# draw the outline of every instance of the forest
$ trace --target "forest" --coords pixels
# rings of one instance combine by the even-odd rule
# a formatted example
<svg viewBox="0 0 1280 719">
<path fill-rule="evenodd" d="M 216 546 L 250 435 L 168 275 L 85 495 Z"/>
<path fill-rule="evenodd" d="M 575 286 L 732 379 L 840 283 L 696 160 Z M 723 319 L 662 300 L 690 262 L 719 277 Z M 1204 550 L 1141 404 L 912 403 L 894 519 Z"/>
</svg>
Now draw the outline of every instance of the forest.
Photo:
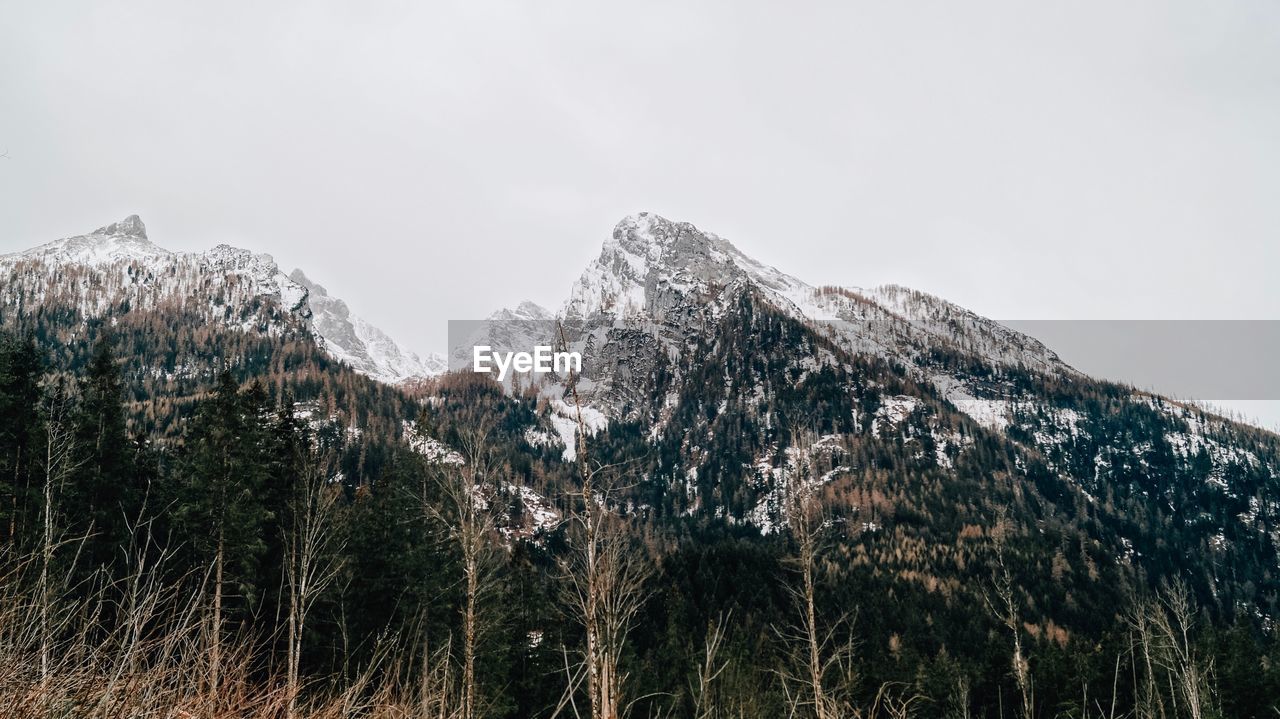
<svg viewBox="0 0 1280 719">
<path fill-rule="evenodd" d="M 774 394 L 792 462 L 777 477 L 778 526 L 768 533 L 712 506 L 750 505 L 759 489 L 715 480 L 714 464 L 674 500 L 691 433 L 705 432 L 698 449 L 728 467 L 757 452 L 753 437 L 767 436 L 734 397 L 720 403 L 715 384 L 684 368 L 703 393 L 649 450 L 639 451 L 639 425 L 619 422 L 597 437 L 580 425 L 575 462 L 528 441 L 525 431 L 546 409 L 534 392 L 508 394 L 486 377 L 446 376 L 415 397 L 379 395 L 344 402 L 317 386 L 305 399 L 283 363 L 235 364 L 185 388 L 181 408 L 157 412 L 159 389 L 141 390 L 118 337 L 103 329 L 74 359 L 35 332 L 0 333 L 0 713 L 7 717 L 406 717 L 456 719 L 547 717 L 815 717 L 1046 717 L 1163 719 L 1280 716 L 1280 643 L 1258 597 L 1272 597 L 1273 554 L 1219 560 L 1187 554 L 1172 525 L 1144 564 L 1118 562 L 1099 549 L 1098 535 L 1117 530 L 1101 510 L 1058 511 L 1073 502 L 1048 478 L 1014 481 L 1015 457 L 978 437 L 949 476 L 921 463 L 907 438 L 824 440 L 831 431 L 855 435 L 863 423 L 831 419 L 873 415 L 831 388 L 861 381 L 857 376 L 820 375 Z M 383 431 L 393 420 L 369 420 L 363 428 L 315 420 L 309 407 L 357 405 L 365 417 L 408 417 L 415 444 Z M 776 373 L 768 353 L 718 345 L 690 355 L 758 365 L 735 371 Z M 1105 500 L 1159 536 L 1164 518 L 1118 489 Z M 841 482 L 815 481 L 835 471 L 833 455 L 855 457 Z M 875 377 L 886 394 L 886 369 L 858 364 L 852 374 Z M 1148 414 L 1116 418 L 1124 432 L 1140 432 Z M 762 346 L 800 341 L 778 325 L 771 340 Z"/>
</svg>

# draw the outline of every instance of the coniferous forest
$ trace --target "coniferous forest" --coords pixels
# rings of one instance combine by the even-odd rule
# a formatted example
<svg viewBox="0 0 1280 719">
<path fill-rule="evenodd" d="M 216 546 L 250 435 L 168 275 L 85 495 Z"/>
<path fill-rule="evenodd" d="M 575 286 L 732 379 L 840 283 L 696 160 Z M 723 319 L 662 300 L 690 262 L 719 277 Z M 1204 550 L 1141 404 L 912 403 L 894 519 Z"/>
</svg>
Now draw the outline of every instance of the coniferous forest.
<svg viewBox="0 0 1280 719">
<path fill-rule="evenodd" d="M 1192 486 L 1197 471 L 1153 445 L 1141 465 L 1117 468 L 1092 502 L 1062 487 L 1045 467 L 955 418 L 948 419 L 970 442 L 944 459 L 902 418 L 899 432 L 871 431 L 886 397 L 921 391 L 898 369 L 864 359 L 769 391 L 763 411 L 713 377 L 726 364 L 735 377 L 787 378 L 786 358 L 824 341 L 745 299 L 715 342 L 688 354 L 684 367 L 652 369 L 656 387 L 676 374 L 686 378 L 680 412 L 646 440 L 641 420 L 618 422 L 596 435 L 579 426 L 577 461 L 566 461 L 526 433 L 546 414 L 545 400 L 532 390 L 508 392 L 486 377 L 447 374 L 410 392 L 381 387 L 325 360 L 304 338 L 263 338 L 257 359 L 214 363 L 181 384 L 158 385 L 143 369 L 154 357 L 130 350 L 131 325 L 90 324 L 90 336 L 68 344 L 41 322 L 20 322 L 0 339 L 0 699 L 4 716 L 25 717 L 1094 717 L 1265 717 L 1278 712 L 1280 653 L 1273 624 L 1275 550 L 1231 536 L 1233 551 L 1212 551 L 1193 522 L 1145 497 L 1142 482 Z M 1057 403 L 1101 416 L 1093 438 L 1152 434 L 1164 416 L 1116 404 L 1120 389 L 1100 384 L 1089 388 L 1036 386 Z M 776 521 L 767 529 L 735 520 L 765 490 L 740 468 L 773 442 L 789 470 L 777 474 Z M 1113 557 L 1105 548 L 1110 535 L 1130 537 L 1135 558 Z M 692 451 L 702 456 L 696 478 L 681 472 Z M 1254 450 L 1274 450 L 1274 438 L 1259 432 Z M 244 341 L 227 332 L 211 343 Z"/>
<path fill-rule="evenodd" d="M 1280 719 L 1280 23 L 1280 2 L 669 2 L 492 1 L 0 2 L 0 719 Z"/>
</svg>

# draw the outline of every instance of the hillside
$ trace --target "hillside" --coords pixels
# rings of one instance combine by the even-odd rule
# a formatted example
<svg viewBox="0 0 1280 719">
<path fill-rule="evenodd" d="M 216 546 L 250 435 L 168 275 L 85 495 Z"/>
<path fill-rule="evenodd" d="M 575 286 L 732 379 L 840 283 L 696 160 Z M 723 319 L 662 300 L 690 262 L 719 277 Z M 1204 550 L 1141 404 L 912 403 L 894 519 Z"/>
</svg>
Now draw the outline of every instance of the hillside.
<svg viewBox="0 0 1280 719">
<path fill-rule="evenodd" d="M 205 253 L 173 253 L 152 244 L 137 217 L 0 259 L 0 325 L 8 329 L 0 370 L 9 541 L 15 549 L 39 546 L 52 466 L 33 450 L 53 444 L 60 377 L 76 407 L 97 407 L 97 423 L 81 419 L 60 531 L 85 538 L 107 576 L 129 565 L 113 542 L 136 541 L 143 515 L 165 501 L 149 540 L 173 554 L 172 578 L 207 572 L 215 555 L 208 532 L 238 522 L 228 578 L 227 622 L 262 655 L 264 676 L 286 655 L 313 677 L 380 676 L 398 691 L 426 693 L 429 674 L 442 707 L 463 684 L 486 697 L 485 716 L 546 716 L 566 700 L 626 696 L 639 716 L 862 716 L 914 706 L 920 716 L 999 716 L 1008 707 L 1043 716 L 1095 716 L 1099 697 L 1136 716 L 1189 716 L 1184 682 L 1197 686 L 1197 715 L 1256 716 L 1271 709 L 1280 687 L 1277 485 L 1280 437 L 1076 371 L 1039 342 L 926 293 L 895 286 L 868 289 L 811 285 L 741 254 L 727 239 L 644 212 L 620 222 L 554 314 L 529 303 L 496 314 L 479 328 L 496 347 L 546 341 L 582 352 L 582 374 L 525 376 L 504 386 L 408 353 L 299 271 L 285 275 L 268 256 L 222 246 Z M 292 531 L 322 537 L 328 582 L 315 596 L 305 635 L 283 650 L 284 620 Z M 303 532 L 292 492 L 333 501 L 321 534 Z M 103 417 L 117 417 L 116 437 L 138 440 L 128 456 L 103 463 Z M 576 684 L 574 660 L 614 672 L 615 687 Z M 67 587 L 68 606 L 102 600 L 89 584 Z M 618 612 L 599 617 L 582 609 L 595 590 Z M 106 467 L 135 491 L 104 492 Z M 616 560 L 613 569 L 586 564 L 590 548 Z M 69 572 L 87 571 L 78 555 L 59 552 Z"/>
</svg>

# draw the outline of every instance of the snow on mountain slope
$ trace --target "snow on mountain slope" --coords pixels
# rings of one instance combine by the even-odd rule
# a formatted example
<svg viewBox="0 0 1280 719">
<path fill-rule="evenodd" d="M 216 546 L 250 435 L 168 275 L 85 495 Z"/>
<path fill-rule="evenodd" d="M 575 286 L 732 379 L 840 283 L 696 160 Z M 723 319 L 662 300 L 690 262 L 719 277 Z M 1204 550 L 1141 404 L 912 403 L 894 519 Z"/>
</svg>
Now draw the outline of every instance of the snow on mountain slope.
<svg viewBox="0 0 1280 719">
<path fill-rule="evenodd" d="M 484 320 L 450 322 L 448 367 L 456 371 L 468 371 L 473 365 L 473 348 L 479 346 L 489 346 L 493 352 L 530 352 L 536 346 L 554 344 L 556 332 L 556 315 L 532 301 L 523 301 L 515 309 L 504 308 L 494 312 Z M 510 374 L 506 383 L 510 385 Z"/>
<path fill-rule="evenodd" d="M 295 269 L 288 277 L 307 291 L 307 300 L 311 310 L 311 324 L 315 333 L 322 340 L 325 350 L 357 371 L 384 382 L 395 383 L 411 378 L 432 376 L 444 372 L 445 364 L 442 358 L 434 354 L 423 358 L 402 348 L 384 332 L 352 314 L 344 301 L 329 295 L 325 288 L 309 279 L 300 269 Z"/>
<path fill-rule="evenodd" d="M 99 229 L 90 234 L 57 240 L 22 252 L 0 256 L 0 262 L 17 258 L 37 258 L 53 264 L 80 264 L 94 266 L 108 265 L 114 262 L 135 260 L 146 261 L 172 258 L 175 254 L 157 246 L 148 239 L 145 227 L 138 215 L 132 215 L 122 220 Z"/>
<path fill-rule="evenodd" d="M 616 227 L 610 239 L 605 242 L 600 256 L 589 265 L 574 285 L 562 312 L 567 323 L 611 321 L 642 317 L 660 321 L 686 298 L 709 295 L 737 280 L 748 279 L 761 288 L 782 297 L 802 294 L 810 288 L 802 282 L 771 267 L 767 267 L 744 255 L 728 242 L 713 234 L 705 233 L 688 223 L 675 223 L 649 212 L 625 217 Z"/>
<path fill-rule="evenodd" d="M 808 324 L 852 352 L 874 354 L 911 368 L 919 378 L 964 399 L 977 392 L 964 377 L 955 378 L 930 368 L 932 352 L 945 345 L 993 366 L 1020 366 L 1048 373 L 1075 374 L 1040 342 L 931 295 L 893 285 L 871 289 L 814 286 L 749 257 L 722 238 L 687 223 L 674 222 L 648 212 L 623 218 L 572 288 L 561 314 L 572 339 L 585 348 L 614 348 L 607 363 L 636 362 L 640 343 L 635 337 L 625 338 L 617 330 L 637 329 L 657 338 L 671 352 L 680 352 L 681 339 L 691 337 L 720 309 L 717 300 L 748 285 L 781 311 Z"/>
<path fill-rule="evenodd" d="M 531 301 L 522 301 L 515 309 L 505 308 L 492 313 L 488 319 L 490 321 L 553 321 L 555 317 L 554 313 Z"/>
<path fill-rule="evenodd" d="M 17 311 L 48 302 L 67 302 L 90 318 L 115 312 L 146 311 L 178 307 L 208 320 L 243 330 L 279 334 L 296 325 L 311 333 L 332 357 L 375 379 L 391 383 L 442 372 L 444 362 L 435 356 L 424 360 L 404 350 L 380 330 L 350 314 L 346 306 L 295 270 L 296 280 L 284 274 L 270 256 L 223 244 L 205 252 L 173 252 L 152 243 L 140 218 L 133 215 L 87 234 L 63 239 L 21 252 L 0 256 L 0 307 Z"/>
</svg>

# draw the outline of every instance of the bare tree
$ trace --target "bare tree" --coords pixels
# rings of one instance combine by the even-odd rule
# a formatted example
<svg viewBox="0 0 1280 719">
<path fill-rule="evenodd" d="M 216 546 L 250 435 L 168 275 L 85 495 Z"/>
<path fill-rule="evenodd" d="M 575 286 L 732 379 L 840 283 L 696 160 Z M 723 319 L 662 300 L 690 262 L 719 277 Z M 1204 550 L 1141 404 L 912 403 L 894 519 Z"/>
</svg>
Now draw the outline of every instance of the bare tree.
<svg viewBox="0 0 1280 719">
<path fill-rule="evenodd" d="M 50 389 L 45 403 L 44 432 L 45 445 L 41 555 L 38 583 L 40 640 L 40 675 L 43 683 L 49 679 L 53 630 L 52 618 L 54 594 L 52 571 L 53 560 L 59 541 L 55 534 L 56 511 L 55 506 L 63 484 L 78 467 L 74 436 L 70 421 L 71 399 L 60 385 Z"/>
<path fill-rule="evenodd" d="M 585 674 L 592 719 L 618 719 L 626 714 L 624 704 L 626 676 L 621 670 L 621 661 L 632 624 L 646 598 L 645 587 L 650 569 L 627 534 L 625 520 L 610 509 L 611 498 L 618 489 L 616 478 L 603 479 L 600 475 L 609 468 L 588 472 L 578 508 L 570 519 L 569 543 L 572 552 L 561 564 L 570 609 L 584 629 L 586 642 L 581 669 Z"/>
<path fill-rule="evenodd" d="M 289 502 L 290 523 L 285 530 L 288 638 L 286 664 L 287 716 L 291 719 L 296 715 L 298 696 L 301 688 L 300 669 L 303 638 L 308 616 L 318 598 L 335 580 L 340 570 L 341 540 L 334 531 L 334 518 L 340 491 L 329 484 L 325 465 L 316 452 L 309 450 L 301 468 L 301 476 L 296 478 Z"/>
<path fill-rule="evenodd" d="M 1134 683 L 1135 718 L 1140 719 L 1166 719 L 1165 703 L 1157 682 L 1157 669 L 1159 662 L 1156 630 L 1153 624 L 1154 610 L 1159 612 L 1159 607 L 1146 600 L 1135 598 L 1131 603 L 1125 618 L 1130 630 L 1132 655 L 1135 664 Z"/>
<path fill-rule="evenodd" d="M 693 719 L 713 719 L 721 715 L 719 709 L 715 687 L 717 681 L 728 667 L 728 662 L 718 658 L 725 639 L 728 621 L 728 617 L 720 616 L 707 630 L 704 641 L 703 658 L 691 683 L 691 694 L 694 706 Z"/>
<path fill-rule="evenodd" d="M 1032 719 L 1034 715 L 1034 689 L 1029 665 L 1022 643 L 1022 630 L 1017 591 L 1007 562 L 1006 551 L 1007 535 L 1011 529 L 1006 513 L 1002 508 L 993 531 L 996 555 L 996 565 L 993 571 L 993 591 L 983 596 L 988 608 L 1011 634 L 1012 646 L 1011 672 L 1019 695 L 1021 715 L 1024 719 Z"/>
<path fill-rule="evenodd" d="M 818 575 L 822 556 L 826 549 L 829 518 L 819 496 L 820 486 L 814 479 L 809 460 L 812 442 L 803 435 L 795 444 L 795 465 L 785 473 L 783 506 L 786 524 L 795 545 L 795 554 L 788 561 L 799 576 L 799 584 L 789 588 L 796 608 L 798 619 L 790 625 L 776 629 L 788 650 L 788 661 L 779 674 L 794 716 L 806 709 L 815 719 L 835 719 L 854 713 L 847 693 L 855 680 L 854 654 L 851 636 L 842 641 L 838 638 L 848 623 L 848 615 L 828 625 L 819 620 L 817 605 Z"/>
<path fill-rule="evenodd" d="M 624 702 L 627 676 L 621 671 L 621 661 L 631 627 L 636 615 L 646 599 L 645 586 L 650 568 L 628 537 L 624 518 L 610 508 L 614 499 L 625 488 L 618 466 L 592 465 L 588 450 L 588 435 L 573 374 L 568 383 L 576 412 L 577 438 L 577 462 L 581 479 L 580 493 L 569 504 L 569 541 L 571 553 L 561 564 L 567 602 L 571 612 L 584 628 L 586 645 L 576 671 L 569 670 L 569 683 L 555 714 L 572 705 L 574 695 L 584 676 L 592 719 L 621 719 L 629 707 Z M 561 327 L 561 342 L 567 344 Z"/>
<path fill-rule="evenodd" d="M 912 714 L 913 707 L 923 699 L 919 694 L 904 695 L 900 692 L 895 691 L 894 684 L 888 682 L 881 685 L 871 704 L 865 711 L 861 709 L 856 710 L 850 715 L 855 719 L 908 719 Z"/>
<path fill-rule="evenodd" d="M 428 487 L 424 487 L 423 507 L 429 519 L 442 528 L 449 541 L 455 544 L 461 560 L 463 599 L 461 610 L 461 670 L 459 680 L 458 717 L 472 719 L 483 714 L 479 694 L 476 665 L 479 648 L 485 636 L 497 622 L 490 617 L 491 599 L 498 587 L 497 576 L 498 558 L 496 537 L 503 486 L 500 468 L 492 454 L 489 428 L 482 428 L 462 433 L 458 441 L 458 454 L 427 457 L 429 476 L 433 477 L 441 502 L 431 501 Z"/>
<path fill-rule="evenodd" d="M 1163 587 L 1156 598 L 1139 602 L 1137 611 L 1130 615 L 1130 625 L 1134 627 L 1139 641 L 1138 650 L 1147 658 L 1147 686 L 1151 696 L 1143 695 L 1139 716 L 1150 713 L 1152 703 L 1163 715 L 1164 709 L 1155 675 L 1162 672 L 1169 687 L 1169 700 L 1173 715 L 1179 713 L 1178 707 L 1192 719 L 1214 715 L 1213 695 L 1211 683 L 1212 663 L 1201 660 L 1196 651 L 1192 637 L 1196 611 L 1186 586 L 1179 581 Z"/>
</svg>

